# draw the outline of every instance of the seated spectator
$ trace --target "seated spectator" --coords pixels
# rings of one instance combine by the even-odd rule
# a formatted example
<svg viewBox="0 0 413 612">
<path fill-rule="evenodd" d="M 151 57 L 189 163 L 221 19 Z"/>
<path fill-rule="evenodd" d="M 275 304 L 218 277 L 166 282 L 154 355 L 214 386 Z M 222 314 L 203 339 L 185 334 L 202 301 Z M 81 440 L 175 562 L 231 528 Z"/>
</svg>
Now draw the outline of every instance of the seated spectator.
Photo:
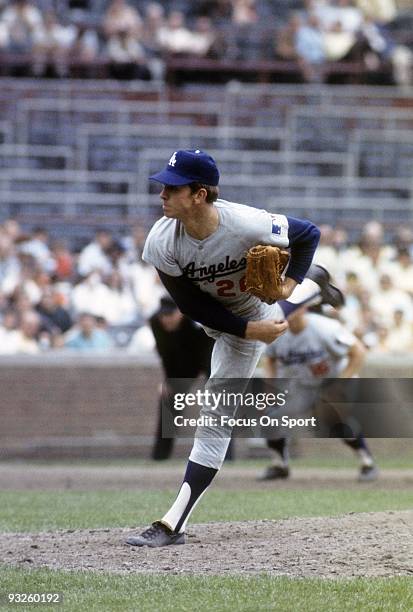
<svg viewBox="0 0 413 612">
<path fill-rule="evenodd" d="M 41 11 L 29 0 L 12 0 L 10 6 L 6 7 L 2 15 L 1 19 L 7 30 L 6 40 L 7 44 L 6 49 L 9 53 L 15 56 L 22 56 L 12 67 L 12 75 L 17 76 L 28 76 L 31 71 L 32 54 L 34 47 L 34 39 L 43 26 L 43 21 Z"/>
<path fill-rule="evenodd" d="M 109 62 L 109 70 L 112 78 L 124 80 L 138 79 L 149 80 L 151 77 L 146 61 L 145 51 L 141 43 L 139 42 L 137 34 L 129 30 L 125 29 L 112 34 L 109 38 L 107 43 L 106 50 Z"/>
<path fill-rule="evenodd" d="M 220 55 L 218 49 L 214 49 L 217 39 L 216 32 L 211 21 L 208 17 L 200 17 L 196 20 L 193 35 L 192 54 L 202 57 Z"/>
<path fill-rule="evenodd" d="M 46 272 L 51 273 L 55 271 L 56 264 L 49 247 L 49 236 L 47 230 L 42 227 L 36 227 L 33 231 L 31 237 L 23 242 L 21 242 L 19 248 L 20 252 L 26 255 L 32 256 L 40 267 Z"/>
<path fill-rule="evenodd" d="M 84 23 L 79 23 L 76 27 L 75 35 L 69 50 L 71 70 L 71 75 L 80 78 L 87 78 L 93 76 L 94 64 L 98 60 L 99 49 L 99 41 L 97 33 L 94 29 L 87 27 Z"/>
<path fill-rule="evenodd" d="M 42 76 L 63 77 L 68 75 L 68 58 L 69 50 L 76 36 L 76 28 L 72 25 L 65 27 L 59 21 L 55 12 L 49 9 L 44 16 L 44 26 L 36 32 L 34 36 L 34 45 L 36 60 L 34 70 L 35 76 Z"/>
<path fill-rule="evenodd" d="M 393 314 L 393 320 L 388 330 L 388 333 L 384 343 L 385 348 L 389 351 L 394 353 L 399 352 L 413 351 L 413 331 L 412 322 L 407 322 L 405 312 L 401 309 L 396 308 Z"/>
<path fill-rule="evenodd" d="M 362 229 L 361 237 L 360 242 L 360 248 L 363 252 L 367 252 L 371 245 L 377 245 L 382 247 L 384 242 L 384 229 L 383 224 L 377 221 L 371 221 L 366 223 Z"/>
<path fill-rule="evenodd" d="M 105 301 L 108 296 L 109 290 L 105 283 L 103 282 L 101 273 L 97 270 L 89 273 L 89 275 L 75 286 L 74 287 L 71 293 L 71 306 L 76 315 L 86 311 L 95 316 L 105 316 Z"/>
<path fill-rule="evenodd" d="M 409 293 L 413 299 L 413 260 L 407 247 L 402 247 L 398 249 L 397 258 L 392 267 L 393 278 L 395 287 Z"/>
<path fill-rule="evenodd" d="M 384 268 L 392 258 L 393 254 L 393 248 L 384 244 L 384 232 L 382 224 L 373 221 L 366 224 L 364 227 L 358 244 L 349 247 L 346 251 L 343 260 L 343 268 L 345 272 L 351 271 L 357 273 L 362 278 L 365 288 L 371 291 L 377 291 L 378 279 Z"/>
<path fill-rule="evenodd" d="M 106 252 L 112 267 L 112 271 L 118 271 L 126 277 L 128 268 L 128 261 L 126 253 L 126 250 L 121 241 L 117 240 L 113 240 L 112 244 L 108 248 Z"/>
<path fill-rule="evenodd" d="M 310 65 L 319 65 L 323 63 L 325 59 L 324 42 L 317 17 L 313 15 L 309 15 L 306 21 L 301 24 L 296 33 L 296 49 L 299 56 Z"/>
<path fill-rule="evenodd" d="M 164 7 L 158 2 L 150 2 L 145 8 L 145 12 L 142 33 L 142 43 L 149 56 L 158 56 L 160 51 L 158 40 L 158 33 L 165 23 L 165 14 Z"/>
<path fill-rule="evenodd" d="M 41 320 L 39 315 L 32 310 L 22 313 L 17 329 L 12 332 L 13 336 L 10 343 L 11 353 L 16 354 L 24 353 L 25 354 L 35 354 L 39 353 L 41 349 L 38 339 L 41 326 Z"/>
<path fill-rule="evenodd" d="M 80 275 L 85 277 L 89 275 L 92 271 L 96 270 L 100 272 L 104 275 L 110 274 L 112 270 L 112 265 L 107 253 L 107 251 L 114 241 L 111 233 L 105 229 L 97 229 L 94 240 L 87 245 L 80 253 L 78 260 L 77 268 Z"/>
<path fill-rule="evenodd" d="M 161 50 L 164 52 L 172 54 L 189 54 L 192 52 L 193 42 L 193 33 L 186 27 L 184 14 L 180 11 L 172 11 L 168 16 L 166 24 L 158 30 L 158 40 Z"/>
<path fill-rule="evenodd" d="M 46 273 L 46 279 L 42 276 L 42 272 L 36 260 L 31 255 L 21 254 L 19 258 L 21 265 L 21 269 L 19 283 L 10 297 L 14 299 L 18 302 L 20 298 L 26 298 L 32 306 L 33 306 L 39 302 L 43 290 L 43 286 L 50 281 L 50 277 Z"/>
<path fill-rule="evenodd" d="M 340 21 L 336 21 L 328 30 L 323 31 L 323 37 L 325 48 L 326 59 L 330 61 L 340 61 L 347 60 L 354 61 L 362 59 L 362 53 L 357 42 L 357 38 L 354 32 L 344 29 Z"/>
<path fill-rule="evenodd" d="M 123 33 L 134 35 L 138 35 L 141 33 L 143 23 L 138 11 L 125 0 L 112 0 L 104 16 L 103 23 L 103 28 L 105 35 L 108 39 L 113 36 Z"/>
<path fill-rule="evenodd" d="M 75 328 L 72 328 L 67 334 L 64 343 L 64 347 L 80 351 L 109 351 L 112 347 L 112 342 L 108 333 L 104 330 L 98 328 L 96 319 L 92 314 L 86 313 L 82 313 L 79 317 Z"/>
<path fill-rule="evenodd" d="M 409 227 L 405 225 L 398 227 L 396 231 L 395 235 L 393 239 L 394 249 L 394 254 L 396 255 L 399 249 L 407 249 L 409 253 L 411 258 L 413 259 L 413 230 Z"/>
<path fill-rule="evenodd" d="M 395 310 L 400 310 L 404 312 L 406 317 L 410 323 L 413 319 L 413 300 L 407 293 L 395 287 L 392 278 L 387 274 L 382 274 L 379 279 L 379 289 L 372 294 L 370 302 L 371 307 L 377 314 L 380 318 L 381 324 L 389 328 L 392 324 Z"/>
<path fill-rule="evenodd" d="M 22 231 L 20 225 L 16 220 L 12 218 L 7 218 L 0 227 L 1 231 L 8 235 L 14 243 L 18 242 L 22 237 Z"/>
<path fill-rule="evenodd" d="M 161 47 L 159 41 L 159 31 L 165 24 L 165 14 L 164 7 L 158 2 L 150 2 L 145 8 L 144 22 L 142 30 L 141 43 L 143 45 L 147 59 L 147 63 L 152 79 L 159 80 L 163 80 L 165 73 L 165 64 L 161 57 Z"/>
<path fill-rule="evenodd" d="M 128 283 L 124 281 L 121 275 L 118 271 L 113 271 L 107 280 L 106 284 L 108 290 L 105 298 L 104 309 L 104 316 L 108 324 L 115 326 L 118 325 L 129 325 L 137 322 L 140 318 L 138 305 L 133 295 L 131 288 Z"/>
<path fill-rule="evenodd" d="M 16 334 L 14 333 L 17 329 L 18 321 L 16 312 L 12 309 L 7 309 L 4 313 L 1 319 L 0 324 L 0 355 L 13 354 L 16 352 Z"/>
<path fill-rule="evenodd" d="M 289 61 L 299 61 L 299 57 L 296 48 L 296 34 L 302 23 L 302 17 L 297 13 L 292 13 L 284 26 L 278 29 L 275 41 L 275 52 L 277 57 L 282 60 Z"/>
<path fill-rule="evenodd" d="M 347 32 L 351 32 L 355 34 L 361 30 L 364 18 L 361 10 L 356 6 L 354 4 L 353 0 L 337 0 L 335 7 L 336 9 L 336 18 L 335 22 L 339 22 L 343 31 Z"/>
<path fill-rule="evenodd" d="M 51 287 L 48 290 L 44 291 L 40 300 L 36 307 L 37 311 L 48 324 L 63 333 L 69 330 L 72 326 L 73 322 L 68 310 L 61 306 L 59 300 L 59 295 Z"/>
<path fill-rule="evenodd" d="M 318 21 L 313 15 L 309 15 L 306 21 L 298 12 L 292 13 L 286 25 L 277 32 L 276 45 L 276 54 L 279 59 L 297 62 L 303 81 L 308 82 L 318 82 L 321 78 L 321 74 L 320 70 L 326 58 L 324 48 L 321 31 L 319 30 Z"/>
<path fill-rule="evenodd" d="M 363 23 L 363 13 L 353 4 L 352 0 L 338 0 L 335 2 L 319 2 L 312 0 L 305 0 L 306 15 L 313 15 L 317 18 L 320 29 L 325 33 L 339 25 L 341 31 L 355 34 L 360 31 Z"/>
<path fill-rule="evenodd" d="M 247 25 L 255 23 L 258 21 L 258 15 L 255 3 L 255 0 L 232 0 L 232 23 L 240 25 Z"/>
<path fill-rule="evenodd" d="M 74 258 L 65 241 L 60 240 L 54 242 L 51 246 L 51 253 L 55 263 L 55 267 L 53 275 L 55 280 L 60 281 L 68 280 L 72 278 L 74 273 Z"/>
</svg>

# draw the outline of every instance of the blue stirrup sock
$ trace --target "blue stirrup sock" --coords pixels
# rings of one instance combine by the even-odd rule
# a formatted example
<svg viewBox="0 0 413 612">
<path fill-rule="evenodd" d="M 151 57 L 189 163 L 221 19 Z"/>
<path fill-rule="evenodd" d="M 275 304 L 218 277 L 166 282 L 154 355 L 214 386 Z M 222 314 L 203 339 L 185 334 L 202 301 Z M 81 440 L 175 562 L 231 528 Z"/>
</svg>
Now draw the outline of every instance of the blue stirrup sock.
<svg viewBox="0 0 413 612">
<path fill-rule="evenodd" d="M 188 520 L 191 513 L 214 478 L 218 470 L 210 467 L 207 467 L 189 460 L 187 466 L 183 482 L 176 499 L 171 507 L 160 521 L 175 532 L 184 532 Z"/>
<path fill-rule="evenodd" d="M 370 466 L 374 464 L 374 460 L 365 440 L 364 436 L 361 434 L 354 438 L 343 438 L 343 442 L 357 453 L 361 461 L 362 465 Z"/>
</svg>

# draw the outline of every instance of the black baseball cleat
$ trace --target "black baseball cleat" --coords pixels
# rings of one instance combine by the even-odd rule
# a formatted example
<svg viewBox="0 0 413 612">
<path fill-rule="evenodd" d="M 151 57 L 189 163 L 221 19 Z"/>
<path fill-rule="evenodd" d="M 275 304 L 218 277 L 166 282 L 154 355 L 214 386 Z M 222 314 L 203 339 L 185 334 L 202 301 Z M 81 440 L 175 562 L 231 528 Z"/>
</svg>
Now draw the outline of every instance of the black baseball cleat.
<svg viewBox="0 0 413 612">
<path fill-rule="evenodd" d="M 345 302 L 344 294 L 338 288 L 331 284 L 329 272 L 323 267 L 317 264 L 312 264 L 309 269 L 306 276 L 320 287 L 321 293 L 322 303 L 328 304 L 335 308 L 343 306 Z"/>
<path fill-rule="evenodd" d="M 360 482 L 372 482 L 376 480 L 377 480 L 379 473 L 377 468 L 374 464 L 372 465 L 365 465 L 360 468 L 360 470 L 358 480 Z"/>
<path fill-rule="evenodd" d="M 169 545 L 178 545 L 185 544 L 185 533 L 174 533 L 165 525 L 159 521 L 156 521 L 147 529 L 139 535 L 130 537 L 126 540 L 126 544 L 133 546 L 141 547 L 145 546 L 152 547 L 161 547 Z"/>
<path fill-rule="evenodd" d="M 287 479 L 289 476 L 289 466 L 284 466 L 270 465 L 265 471 L 257 480 L 263 481 L 270 480 L 283 479 Z"/>
</svg>

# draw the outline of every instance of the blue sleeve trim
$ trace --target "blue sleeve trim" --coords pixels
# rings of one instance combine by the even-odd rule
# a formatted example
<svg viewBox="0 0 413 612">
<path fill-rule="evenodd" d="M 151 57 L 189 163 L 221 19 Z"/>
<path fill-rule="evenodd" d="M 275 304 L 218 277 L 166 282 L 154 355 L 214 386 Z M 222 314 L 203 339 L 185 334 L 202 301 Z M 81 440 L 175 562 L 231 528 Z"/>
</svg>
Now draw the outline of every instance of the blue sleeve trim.
<svg viewBox="0 0 413 612">
<path fill-rule="evenodd" d="M 286 275 L 299 283 L 302 282 L 311 264 L 312 260 L 320 239 L 320 229 L 308 220 L 303 220 L 288 216 L 288 234 L 291 257 L 288 269 Z"/>
<path fill-rule="evenodd" d="M 193 283 L 187 278 L 183 276 L 175 277 L 168 275 L 157 269 L 160 279 L 183 314 L 200 323 L 212 329 L 244 338 L 248 321 L 247 319 L 235 315 L 208 293 L 202 291 Z"/>
</svg>

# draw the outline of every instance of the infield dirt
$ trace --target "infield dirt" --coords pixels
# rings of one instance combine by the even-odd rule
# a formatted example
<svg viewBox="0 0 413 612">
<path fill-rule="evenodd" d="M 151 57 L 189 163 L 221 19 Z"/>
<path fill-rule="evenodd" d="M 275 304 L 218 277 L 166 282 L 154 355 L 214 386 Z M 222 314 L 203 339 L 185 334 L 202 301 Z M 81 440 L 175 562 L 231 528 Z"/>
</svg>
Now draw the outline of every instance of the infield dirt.
<svg viewBox="0 0 413 612">
<path fill-rule="evenodd" d="M 265 573 L 295 577 L 377 577 L 413 575 L 412 535 L 413 531 L 413 511 L 349 514 L 332 518 L 297 518 L 275 521 L 256 521 L 191 525 L 186 545 L 155 549 L 129 547 L 123 543 L 131 529 L 70 530 L 51 532 L 17 534 L 11 533 L 0 535 L 0 558 L 8 564 L 26 568 L 41 567 L 66 570 L 106 571 L 120 573 L 162 573 L 186 575 L 224 575 Z"/>
<path fill-rule="evenodd" d="M 190 525 L 186 545 L 155 549 L 139 549 L 123 544 L 127 536 L 143 527 L 129 528 L 67 530 L 29 533 L 0 533 L 0 559 L 2 563 L 28 568 L 41 567 L 68 570 L 107 571 L 121 573 L 213 575 L 250 574 L 265 573 L 295 577 L 362 577 L 413 576 L 413 510 L 366 513 L 351 513 L 333 517 L 292 518 L 280 520 L 195 524 Z M 108 467 L 72 465 L 36 465 L 9 463 L 0 465 L 0 488 L 26 490 L 58 489 L 91 490 L 128 490 L 175 489 L 182 476 L 182 466 L 169 464 L 164 466 L 118 466 Z M 325 487 L 355 490 L 362 487 L 397 490 L 409 488 L 413 485 L 413 470 L 383 470 L 378 482 L 359 484 L 356 480 L 356 470 L 308 469 L 296 468 L 290 480 L 276 483 L 276 489 L 311 489 Z M 275 487 L 274 483 L 257 482 L 258 468 L 230 466 L 219 474 L 213 487 L 233 490 Z"/>
<path fill-rule="evenodd" d="M 91 529 L 28 533 L 0 533 L 0 560 L 4 563 L 27 568 L 42 567 L 67 570 L 107 571 L 119 573 L 218 575 L 267 573 L 295 577 L 408 576 L 413 576 L 413 510 L 366 513 L 352 513 L 334 517 L 306 518 L 292 518 L 281 520 L 199 524 L 190 526 L 186 545 L 155 549 L 134 548 L 124 544 L 125 538 L 136 530 L 128 529 Z M 170 464 L 163 466 L 128 466 L 54 465 L 8 463 L 0 465 L 0 489 L 39 490 L 46 489 L 65 490 L 122 489 L 139 490 L 175 488 L 182 476 L 182 465 Z M 356 480 L 356 470 L 297 469 L 290 480 L 276 483 L 277 490 L 289 488 L 310 489 L 326 486 L 349 489 L 372 488 L 400 489 L 413 484 L 413 470 L 384 470 L 378 481 L 360 485 Z M 219 474 L 213 486 L 229 490 L 274 487 L 274 483 L 264 483 L 256 481 L 257 467 L 240 468 L 231 465 Z M 136 526 L 137 533 L 143 526 Z"/>
</svg>

